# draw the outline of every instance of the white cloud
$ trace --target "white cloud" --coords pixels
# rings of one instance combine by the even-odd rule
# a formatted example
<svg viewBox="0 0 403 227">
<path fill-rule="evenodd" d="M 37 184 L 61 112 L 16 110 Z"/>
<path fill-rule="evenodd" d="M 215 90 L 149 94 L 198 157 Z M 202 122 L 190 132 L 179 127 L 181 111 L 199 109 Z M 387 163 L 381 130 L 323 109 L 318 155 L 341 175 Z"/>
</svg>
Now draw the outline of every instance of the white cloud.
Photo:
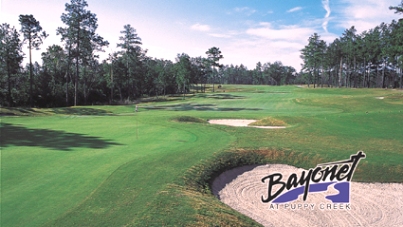
<svg viewBox="0 0 403 227">
<path fill-rule="evenodd" d="M 293 66 L 297 71 L 300 70 L 302 61 L 300 58 L 300 51 L 308 43 L 308 39 L 313 33 L 317 32 L 314 28 L 308 27 L 302 27 L 297 25 L 285 26 L 280 26 L 274 27 L 272 23 L 262 22 L 246 30 L 245 33 L 247 36 L 241 39 L 231 40 L 230 47 L 227 51 L 230 53 L 230 57 L 238 55 L 238 56 L 242 56 L 242 59 L 233 59 L 234 62 L 241 61 L 249 68 L 257 63 L 257 59 L 263 63 L 270 62 L 280 61 L 285 65 Z"/>
<path fill-rule="evenodd" d="M 251 28 L 246 31 L 247 34 L 261 37 L 265 38 L 269 40 L 301 40 L 301 37 L 308 37 L 315 32 L 314 29 L 306 27 L 299 27 L 295 25 L 289 26 L 281 26 L 281 27 L 277 29 L 272 27 L 271 23 L 263 22 L 264 23 L 260 23 L 258 28 Z"/>
<path fill-rule="evenodd" d="M 247 7 L 237 7 L 233 9 L 227 14 L 240 13 L 244 14 L 248 16 L 249 16 L 255 13 L 256 11 L 257 10 Z"/>
<path fill-rule="evenodd" d="M 288 26 L 282 25 L 278 26 L 273 23 L 265 22 L 259 22 L 261 23 L 248 24 L 249 28 L 244 30 L 243 33 L 225 31 L 219 34 L 209 34 L 210 36 L 226 38 L 222 45 L 219 45 L 224 57 L 221 64 L 231 64 L 238 65 L 242 64 L 250 69 L 253 69 L 258 61 L 262 63 L 280 61 L 285 65 L 294 67 L 298 72 L 301 68 L 302 60 L 300 57 L 301 53 L 300 50 L 304 48 L 304 46 L 308 44 L 308 38 L 315 32 L 319 34 L 321 39 L 328 43 L 333 42 L 338 35 L 327 32 L 318 31 L 321 26 L 303 25 L 294 25 Z M 322 21 L 317 20 L 316 25 L 320 25 Z"/>
<path fill-rule="evenodd" d="M 322 4 L 324 9 L 326 10 L 326 14 L 324 18 L 324 20 L 322 24 L 322 28 L 326 31 L 324 32 L 328 32 L 327 26 L 328 26 L 329 19 L 330 19 L 329 17 L 331 13 L 331 10 L 329 4 L 329 0 L 322 0 Z"/>
<path fill-rule="evenodd" d="M 288 10 L 287 13 L 290 13 L 302 10 L 302 7 L 297 6 L 299 7 L 295 7 L 293 8 Z"/>
<path fill-rule="evenodd" d="M 214 37 L 219 38 L 230 38 L 233 36 L 226 34 L 212 33 L 208 35 Z"/>
<path fill-rule="evenodd" d="M 209 25 L 205 25 L 197 23 L 193 25 L 190 27 L 192 30 L 202 31 L 205 32 L 203 31 L 208 31 L 210 30 L 210 26 Z"/>
<path fill-rule="evenodd" d="M 364 2 L 353 0 L 343 0 L 348 5 L 342 11 L 342 18 L 339 22 L 338 26 L 347 29 L 354 25 L 357 30 L 360 34 L 362 31 L 371 29 L 381 24 L 382 22 L 389 23 L 394 19 L 397 20 L 399 19 L 399 15 L 394 14 L 393 11 L 389 10 L 389 6 L 394 6 L 399 3 L 395 0 L 368 0 Z"/>
<path fill-rule="evenodd" d="M 246 38 L 242 39 L 238 39 L 234 40 L 227 46 L 221 49 L 224 55 L 223 64 L 235 63 L 234 64 L 238 63 L 238 65 L 241 63 L 246 66 L 250 69 L 253 69 L 258 61 L 262 63 L 281 61 L 285 65 L 294 67 L 297 71 L 300 70 L 302 61 L 299 56 L 300 56 L 300 49 L 302 49 L 304 45 L 298 42 L 267 40 L 260 38 L 250 39 L 252 38 Z"/>
</svg>

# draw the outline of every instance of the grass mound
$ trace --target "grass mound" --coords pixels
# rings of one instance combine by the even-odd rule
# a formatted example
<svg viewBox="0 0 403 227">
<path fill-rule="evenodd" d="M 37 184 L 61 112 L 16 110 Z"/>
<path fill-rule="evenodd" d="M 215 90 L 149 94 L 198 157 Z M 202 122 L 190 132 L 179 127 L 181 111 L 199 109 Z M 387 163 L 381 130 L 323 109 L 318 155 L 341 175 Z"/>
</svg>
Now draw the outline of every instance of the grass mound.
<svg viewBox="0 0 403 227">
<path fill-rule="evenodd" d="M 207 121 L 203 119 L 195 117 L 187 116 L 179 116 L 172 119 L 179 122 L 183 122 L 200 123 L 207 123 Z"/>
<path fill-rule="evenodd" d="M 210 159 L 203 161 L 199 164 L 194 166 L 187 171 L 184 176 L 184 181 L 187 186 L 194 190 L 204 193 L 211 193 L 211 185 L 215 178 L 225 171 L 238 167 L 249 165 L 276 163 L 287 163 L 294 166 L 308 169 L 316 164 L 324 162 L 324 160 L 321 156 L 312 154 L 306 154 L 290 151 L 271 149 L 256 149 L 258 150 L 250 149 L 246 150 L 242 149 L 230 151 L 216 154 Z"/>
<path fill-rule="evenodd" d="M 257 121 L 250 124 L 250 126 L 287 126 L 286 122 L 282 120 L 271 117 L 267 117 Z"/>
<path fill-rule="evenodd" d="M 213 180 L 222 173 L 233 168 L 241 166 L 257 164 L 262 164 L 266 162 L 263 155 L 256 152 L 250 151 L 247 152 L 243 151 L 227 151 L 229 152 L 218 153 L 214 157 L 199 164 L 191 168 L 185 173 L 184 180 L 186 185 L 195 190 L 200 192 L 207 193 L 211 193 L 211 185 Z"/>
</svg>

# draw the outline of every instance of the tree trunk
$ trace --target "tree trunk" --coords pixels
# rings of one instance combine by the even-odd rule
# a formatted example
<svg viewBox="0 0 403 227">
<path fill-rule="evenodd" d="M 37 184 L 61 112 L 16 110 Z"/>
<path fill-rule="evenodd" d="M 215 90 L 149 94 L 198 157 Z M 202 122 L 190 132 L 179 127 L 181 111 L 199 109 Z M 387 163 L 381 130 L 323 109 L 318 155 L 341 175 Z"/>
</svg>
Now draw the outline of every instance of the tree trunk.
<svg viewBox="0 0 403 227">
<path fill-rule="evenodd" d="M 32 54 L 31 47 L 32 49 L 31 43 L 31 39 L 29 39 L 29 59 L 30 65 L 29 63 L 30 71 L 30 102 L 29 100 L 30 104 L 30 107 L 33 107 L 33 77 L 32 73 L 33 75 L 32 62 Z"/>
<path fill-rule="evenodd" d="M 345 87 L 347 88 L 348 86 L 348 82 L 349 80 L 348 79 L 350 74 L 348 70 L 348 61 L 347 64 L 346 75 L 344 79 L 345 83 Z"/>
<path fill-rule="evenodd" d="M 86 105 L 88 104 L 87 101 L 89 91 L 90 90 L 86 88 L 90 86 L 89 84 L 87 87 L 87 83 L 86 78 L 88 78 L 87 71 L 85 64 L 83 67 L 83 71 L 82 74 L 84 79 L 83 79 L 82 83 L 83 89 L 82 87 L 84 99 L 84 104 Z"/>
<path fill-rule="evenodd" d="M 214 76 L 213 74 L 212 81 L 212 86 L 213 84 L 212 88 L 213 88 L 212 92 L 214 93 Z"/>
<path fill-rule="evenodd" d="M 363 78 L 363 82 L 362 87 L 365 87 L 366 73 L 366 65 L 365 67 L 366 63 L 365 65 L 366 61 L 365 63 L 366 60 L 364 56 L 364 62 L 363 67 L 364 65 Z"/>
<path fill-rule="evenodd" d="M 68 52 L 68 56 L 67 60 L 68 60 L 67 66 L 67 70 L 65 76 L 66 74 L 66 97 L 65 95 L 66 106 L 69 106 L 69 102 L 68 87 L 70 74 L 71 58 L 70 60 L 71 50 L 71 44 L 69 44 Z"/>
<path fill-rule="evenodd" d="M 78 61 L 76 64 L 77 65 L 76 68 L 76 72 L 74 82 L 74 106 L 78 105 L 77 104 L 77 87 L 78 81 L 77 83 L 79 70 L 78 67 L 79 69 L 78 65 Z"/>
<path fill-rule="evenodd" d="M 121 103 L 123 101 L 123 97 L 122 90 L 121 86 L 118 86 L 119 94 Z"/>
<path fill-rule="evenodd" d="M 377 81 L 379 77 L 379 75 L 378 64 L 376 67 L 376 75 L 375 84 L 375 88 L 377 85 Z"/>
<path fill-rule="evenodd" d="M 368 69 L 368 84 L 367 85 L 369 89 L 371 86 L 371 64 Z"/>
<path fill-rule="evenodd" d="M 11 107 L 12 105 L 11 89 L 11 76 L 10 67 L 8 63 L 7 64 L 7 75 L 8 91 L 7 97 L 8 101 L 8 106 Z"/>
<path fill-rule="evenodd" d="M 76 73 L 74 81 L 74 106 L 78 105 L 77 104 L 77 87 L 78 81 L 77 81 L 79 77 L 79 62 L 80 44 L 80 27 L 78 24 L 77 37 L 77 45 L 76 62 Z"/>
<path fill-rule="evenodd" d="M 384 66 L 382 73 L 382 88 L 385 88 L 385 73 L 386 65 L 387 64 L 383 63 L 383 68 Z"/>
<path fill-rule="evenodd" d="M 185 99 L 185 91 L 186 93 L 185 81 L 183 84 L 183 99 Z"/>
<path fill-rule="evenodd" d="M 341 56 L 340 61 L 339 75 L 338 84 L 339 89 L 342 85 L 342 72 L 343 72 L 342 68 L 343 60 L 343 56 L 342 58 Z"/>
<path fill-rule="evenodd" d="M 114 97 L 113 92 L 114 88 L 113 75 L 113 62 L 112 60 L 111 67 L 111 103 L 109 104 L 113 104 L 113 99 Z"/>
<path fill-rule="evenodd" d="M 356 62 L 356 58 L 354 55 L 354 69 L 353 73 L 354 77 L 354 87 L 357 87 L 357 77 Z"/>
<path fill-rule="evenodd" d="M 313 84 L 315 89 L 316 87 L 316 86 L 317 80 L 316 82 L 317 76 L 317 72 L 318 74 L 316 67 L 316 63 L 315 61 L 314 70 L 314 79 Z"/>
<path fill-rule="evenodd" d="M 332 87 L 331 86 L 331 72 L 329 67 L 328 69 L 328 88 Z"/>
<path fill-rule="evenodd" d="M 84 81 L 83 86 L 83 92 L 84 100 L 84 104 L 87 105 L 87 91 L 86 84 Z"/>
<path fill-rule="evenodd" d="M 68 92 L 69 74 L 69 69 L 68 69 L 65 74 L 66 80 L 65 96 L 66 106 L 67 106 L 69 105 Z"/>
</svg>

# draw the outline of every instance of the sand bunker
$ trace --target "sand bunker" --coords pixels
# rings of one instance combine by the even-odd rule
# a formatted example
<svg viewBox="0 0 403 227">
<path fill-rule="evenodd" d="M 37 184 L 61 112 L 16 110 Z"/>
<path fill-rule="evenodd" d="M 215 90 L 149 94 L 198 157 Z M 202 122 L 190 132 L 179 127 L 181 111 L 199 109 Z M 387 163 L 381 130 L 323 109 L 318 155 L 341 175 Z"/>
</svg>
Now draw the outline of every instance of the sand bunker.
<svg viewBox="0 0 403 227">
<path fill-rule="evenodd" d="M 272 209 L 268 203 L 261 202 L 261 196 L 267 197 L 267 184 L 261 182 L 262 178 L 273 173 L 281 173 L 286 180 L 291 173 L 299 173 L 304 170 L 292 166 L 276 164 L 271 165 L 249 166 L 236 168 L 232 170 L 225 172 L 215 179 L 212 186 L 213 192 L 220 200 L 234 209 L 250 217 L 265 226 L 403 226 L 403 184 L 359 183 L 351 182 L 350 209 L 345 206 L 337 209 L 327 209 L 327 204 L 334 205 L 328 200 L 324 196 L 337 193 L 335 189 L 330 186 L 327 192 L 309 194 L 305 202 L 300 198 L 290 203 L 295 206 L 299 204 L 315 204 L 314 208 L 291 209 L 291 207 L 286 208 L 281 204 L 278 209 Z"/>
<path fill-rule="evenodd" d="M 211 124 L 215 124 L 232 126 L 239 127 L 250 127 L 261 128 L 272 129 L 276 129 L 287 128 L 284 126 L 250 126 L 249 124 L 256 122 L 256 120 L 237 119 L 218 119 L 214 120 L 209 120 L 208 122 Z"/>
</svg>

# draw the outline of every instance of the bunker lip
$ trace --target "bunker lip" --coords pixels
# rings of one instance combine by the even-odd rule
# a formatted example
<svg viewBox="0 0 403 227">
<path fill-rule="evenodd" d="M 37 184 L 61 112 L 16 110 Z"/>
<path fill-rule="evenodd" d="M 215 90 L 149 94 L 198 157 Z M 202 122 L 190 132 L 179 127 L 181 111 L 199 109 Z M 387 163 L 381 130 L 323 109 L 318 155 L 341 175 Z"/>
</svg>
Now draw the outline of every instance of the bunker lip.
<svg viewBox="0 0 403 227">
<path fill-rule="evenodd" d="M 238 127 L 251 127 L 269 129 L 280 129 L 287 128 L 284 126 L 252 126 L 249 124 L 256 122 L 256 120 L 244 119 L 215 119 L 213 120 L 212 120 L 207 121 L 211 124 L 225 125 L 229 126 Z"/>
<path fill-rule="evenodd" d="M 261 202 L 261 196 L 267 194 L 267 185 L 261 182 L 261 179 L 269 174 L 280 173 L 286 178 L 293 173 L 300 174 L 304 169 L 294 167 L 289 165 L 277 164 L 269 164 L 265 165 L 259 165 L 238 167 L 223 173 L 213 180 L 212 189 L 215 196 L 232 208 L 250 217 L 265 226 L 352 226 L 356 225 L 363 226 L 399 226 L 403 221 L 402 211 L 403 203 L 403 197 L 400 196 L 403 189 L 403 184 L 399 183 L 365 183 L 351 182 L 351 186 L 350 201 L 349 205 L 333 203 L 329 200 L 325 199 L 325 196 L 337 194 L 337 190 L 330 186 L 327 192 L 315 193 L 310 193 L 304 202 L 301 195 L 297 200 L 285 204 L 270 206 L 270 204 Z"/>
</svg>

